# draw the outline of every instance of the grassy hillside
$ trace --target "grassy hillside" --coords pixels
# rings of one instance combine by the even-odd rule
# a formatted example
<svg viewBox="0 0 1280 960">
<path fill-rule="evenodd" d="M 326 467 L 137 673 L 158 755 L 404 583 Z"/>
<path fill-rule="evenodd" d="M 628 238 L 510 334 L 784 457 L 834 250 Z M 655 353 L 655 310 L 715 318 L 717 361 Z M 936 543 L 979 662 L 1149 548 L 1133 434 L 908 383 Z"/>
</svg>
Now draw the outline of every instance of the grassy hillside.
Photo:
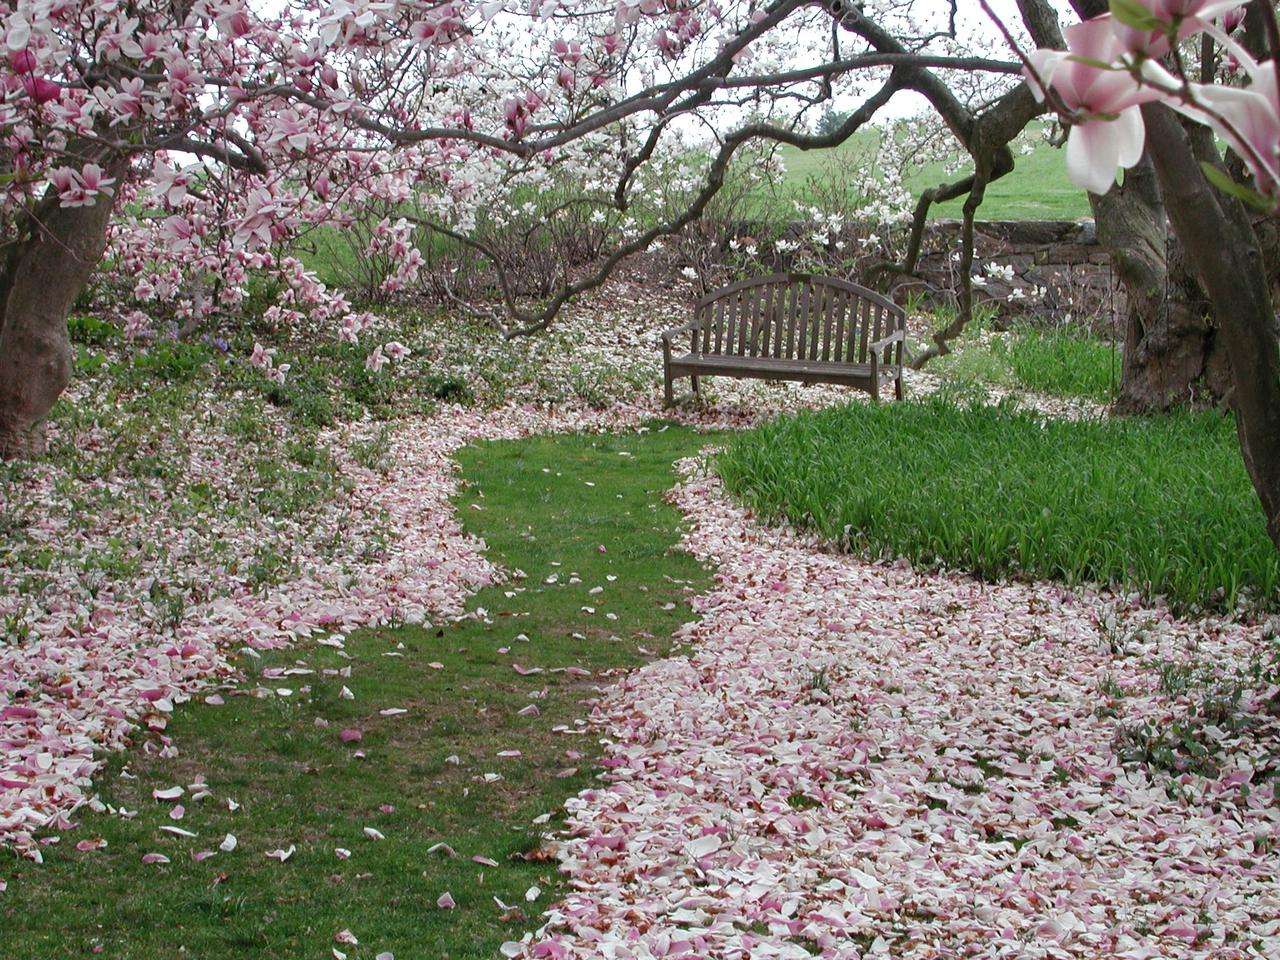
<svg viewBox="0 0 1280 960">
<path fill-rule="evenodd" d="M 981 214 L 983 219 L 1074 219 L 1091 216 L 1086 195 L 1068 181 L 1063 151 L 1041 144 L 1033 153 L 1023 156 L 1015 154 L 1015 171 L 988 187 Z M 810 177 L 821 177 L 832 169 L 840 169 L 840 156 L 858 157 L 868 152 L 876 133 L 868 132 L 833 150 L 803 151 L 787 146 L 781 148 L 781 157 L 786 168 L 785 188 L 794 191 L 804 190 Z M 929 187 L 959 179 L 962 173 L 948 174 L 941 163 L 922 164 L 907 173 L 906 184 L 914 196 Z M 933 217 L 956 218 L 961 216 L 962 199 L 936 206 Z"/>
</svg>

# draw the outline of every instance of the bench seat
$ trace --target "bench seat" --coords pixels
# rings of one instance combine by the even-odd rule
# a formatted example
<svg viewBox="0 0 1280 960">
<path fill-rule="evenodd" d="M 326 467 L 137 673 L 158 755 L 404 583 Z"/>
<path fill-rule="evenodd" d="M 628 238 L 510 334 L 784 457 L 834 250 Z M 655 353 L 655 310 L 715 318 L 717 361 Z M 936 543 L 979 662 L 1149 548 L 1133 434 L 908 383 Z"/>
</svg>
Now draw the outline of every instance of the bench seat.
<svg viewBox="0 0 1280 960">
<path fill-rule="evenodd" d="M 820 360 L 814 361 L 780 360 L 770 357 L 711 356 L 689 353 L 671 359 L 669 367 L 673 378 L 699 374 L 746 378 L 861 385 L 870 383 L 873 371 L 871 364 L 841 363 Z M 897 366 L 885 365 L 878 368 L 882 384 L 894 381 L 901 375 Z"/>
</svg>

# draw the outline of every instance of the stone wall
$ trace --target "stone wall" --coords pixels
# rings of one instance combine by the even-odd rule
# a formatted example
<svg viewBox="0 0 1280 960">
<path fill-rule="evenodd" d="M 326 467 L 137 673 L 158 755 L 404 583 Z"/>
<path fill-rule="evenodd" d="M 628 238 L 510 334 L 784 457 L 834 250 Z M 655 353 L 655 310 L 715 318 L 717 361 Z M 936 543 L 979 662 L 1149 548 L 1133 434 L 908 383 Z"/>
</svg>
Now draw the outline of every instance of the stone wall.
<svg viewBox="0 0 1280 960">
<path fill-rule="evenodd" d="M 1124 316 L 1124 295 L 1112 276 L 1108 255 L 1098 243 L 1092 220 L 1080 221 L 976 221 L 974 275 L 986 283 L 975 286 L 976 301 L 992 300 L 1000 316 L 1032 315 L 1054 323 L 1083 323 L 1108 334 L 1114 327 L 1114 318 Z M 947 303 L 957 288 L 961 224 L 959 220 L 940 220 L 928 224 L 919 267 L 927 301 Z M 989 266 L 1012 270 L 1007 279 L 1003 269 L 988 273 Z"/>
<path fill-rule="evenodd" d="M 1125 316 L 1125 294 L 1114 278 L 1107 253 L 1098 243 L 1093 221 L 976 221 L 974 269 L 976 303 L 988 302 L 998 318 L 1028 317 L 1040 323 L 1085 326 L 1108 338 L 1118 331 L 1117 319 Z M 920 280 L 896 279 L 885 291 L 902 303 L 913 295 L 922 296 L 925 307 L 954 307 L 956 300 L 961 228 L 960 220 L 935 220 L 927 225 L 918 268 Z M 865 279 L 865 272 L 885 254 L 864 250 L 856 256 L 848 276 L 884 290 L 887 284 Z M 770 235 L 772 224 L 742 222 L 730 234 L 740 242 L 754 243 L 754 237 Z M 790 253 L 767 254 L 761 265 L 778 272 L 796 269 L 796 258 Z M 867 226 L 849 223 L 841 236 L 851 250 L 859 250 Z M 813 227 L 796 221 L 784 230 L 783 238 L 804 245 Z M 906 227 L 893 227 L 895 247 L 905 243 Z"/>
</svg>

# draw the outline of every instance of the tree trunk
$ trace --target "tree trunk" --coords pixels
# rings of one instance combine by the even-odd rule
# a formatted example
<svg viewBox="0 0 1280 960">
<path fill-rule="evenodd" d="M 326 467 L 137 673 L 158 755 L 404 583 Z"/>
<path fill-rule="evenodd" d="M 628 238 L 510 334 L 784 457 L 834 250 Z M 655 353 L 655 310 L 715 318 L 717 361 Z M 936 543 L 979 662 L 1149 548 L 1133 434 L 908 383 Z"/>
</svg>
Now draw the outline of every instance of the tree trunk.
<svg viewBox="0 0 1280 960">
<path fill-rule="evenodd" d="M 94 206 L 62 208 L 54 196 L 46 196 L 32 213 L 24 237 L 18 240 L 0 270 L 0 459 L 29 457 L 43 448 L 43 424 L 52 407 L 71 379 L 73 356 L 66 325 L 66 316 L 103 255 L 113 200 L 101 195 Z M 119 163 L 107 172 L 119 181 L 126 171 Z"/>
<path fill-rule="evenodd" d="M 1212 319 L 1212 310 L 1187 263 L 1180 240 L 1168 234 L 1166 215 L 1152 163 L 1146 159 L 1126 174 L 1124 182 L 1102 196 L 1090 195 L 1100 242 L 1106 249 L 1127 297 L 1123 360 L 1119 390 L 1114 406 L 1116 412 L 1132 414 L 1162 412 L 1180 404 L 1218 403 L 1226 394 L 1231 382 L 1225 347 Z"/>
<path fill-rule="evenodd" d="M 1231 402 L 1245 466 L 1260 500 L 1271 540 L 1280 548 L 1280 338 L 1261 247 L 1241 203 L 1211 187 L 1199 169 L 1199 161 L 1219 162 L 1212 136 L 1204 127 L 1189 135 L 1170 108 L 1156 103 L 1142 106 L 1151 156 L 1173 227 L 1213 306 L 1232 369 Z"/>
</svg>

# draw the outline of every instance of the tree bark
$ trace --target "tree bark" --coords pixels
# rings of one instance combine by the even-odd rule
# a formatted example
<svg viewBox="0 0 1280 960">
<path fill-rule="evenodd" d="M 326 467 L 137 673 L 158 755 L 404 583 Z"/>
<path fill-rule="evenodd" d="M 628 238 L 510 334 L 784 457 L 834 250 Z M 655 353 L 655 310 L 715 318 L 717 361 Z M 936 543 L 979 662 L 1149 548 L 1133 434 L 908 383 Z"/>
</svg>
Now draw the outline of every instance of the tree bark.
<svg viewBox="0 0 1280 960">
<path fill-rule="evenodd" d="M 74 364 L 66 323 L 67 314 L 102 257 L 114 198 L 101 196 L 93 206 L 63 208 L 55 195 L 47 195 L 29 215 L 23 236 L 16 240 L 0 271 L 0 459 L 25 458 L 43 449 L 43 424 L 59 395 L 69 383 Z M 119 182 L 126 172 L 123 164 L 115 164 L 107 172 Z"/>
<path fill-rule="evenodd" d="M 1199 161 L 1220 162 L 1210 133 L 1203 129 L 1190 136 L 1172 110 L 1158 103 L 1141 107 L 1147 128 L 1149 149 L 1171 223 L 1213 305 L 1233 374 L 1231 400 L 1244 463 L 1262 505 L 1270 538 L 1280 550 L 1280 337 L 1262 251 L 1242 204 L 1211 187 L 1199 169 Z"/>
<path fill-rule="evenodd" d="M 1212 316 L 1212 309 L 1186 260 L 1180 240 L 1168 233 L 1166 212 L 1152 164 L 1146 159 L 1127 173 L 1123 182 L 1103 195 L 1089 195 L 1100 240 L 1126 293 L 1123 363 L 1115 411 L 1130 414 L 1162 412 L 1183 403 L 1202 404 L 1221 401 L 1230 388 L 1230 369 L 1224 345 Z"/>
</svg>

